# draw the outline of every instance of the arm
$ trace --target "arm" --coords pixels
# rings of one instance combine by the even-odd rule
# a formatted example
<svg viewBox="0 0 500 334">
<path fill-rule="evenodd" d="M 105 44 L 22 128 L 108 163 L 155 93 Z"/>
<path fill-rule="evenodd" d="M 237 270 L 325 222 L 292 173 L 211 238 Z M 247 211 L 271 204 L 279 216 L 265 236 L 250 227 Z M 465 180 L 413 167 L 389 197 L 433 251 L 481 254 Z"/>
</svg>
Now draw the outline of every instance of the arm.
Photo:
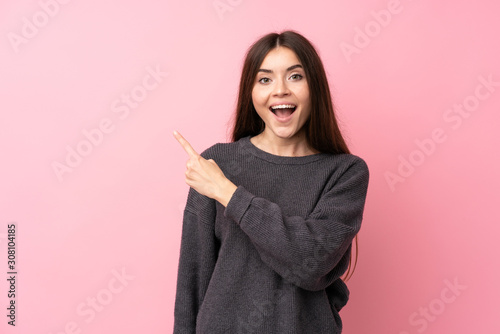
<svg viewBox="0 0 500 334">
<path fill-rule="evenodd" d="M 194 334 L 196 331 L 196 320 L 199 309 L 202 303 L 216 262 L 218 250 L 218 243 L 214 234 L 215 208 L 215 201 L 199 194 L 190 187 L 186 207 L 184 213 L 180 254 L 174 315 L 175 319 L 174 324 L 174 334 Z"/>
<path fill-rule="evenodd" d="M 292 282 L 301 288 L 314 291 L 324 289 L 344 273 L 335 269 L 348 249 L 354 237 L 360 229 L 368 184 L 369 173 L 365 161 L 358 159 L 344 171 L 344 172 L 324 194 L 319 200 L 311 215 L 306 219 L 296 216 L 284 216 L 278 205 L 266 199 L 255 196 L 241 186 L 236 189 L 225 210 L 224 215 L 234 220 L 249 237 L 259 253 L 262 260 L 282 277 Z"/>
</svg>

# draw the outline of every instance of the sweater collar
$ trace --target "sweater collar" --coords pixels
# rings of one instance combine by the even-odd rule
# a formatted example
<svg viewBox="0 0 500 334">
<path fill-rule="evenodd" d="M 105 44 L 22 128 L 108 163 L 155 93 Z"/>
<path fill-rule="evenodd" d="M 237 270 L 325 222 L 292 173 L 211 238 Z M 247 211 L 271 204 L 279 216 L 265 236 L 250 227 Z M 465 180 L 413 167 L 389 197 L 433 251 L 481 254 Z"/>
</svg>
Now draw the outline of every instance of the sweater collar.
<svg viewBox="0 0 500 334">
<path fill-rule="evenodd" d="M 320 153 L 304 156 L 295 157 L 289 156 L 281 156 L 272 154 L 265 151 L 259 148 L 253 144 L 250 140 L 252 136 L 248 134 L 248 136 L 242 138 L 238 141 L 243 149 L 249 152 L 257 157 L 272 163 L 279 164 L 305 164 L 313 162 L 318 160 L 323 159 L 331 155 L 327 153 Z"/>
</svg>

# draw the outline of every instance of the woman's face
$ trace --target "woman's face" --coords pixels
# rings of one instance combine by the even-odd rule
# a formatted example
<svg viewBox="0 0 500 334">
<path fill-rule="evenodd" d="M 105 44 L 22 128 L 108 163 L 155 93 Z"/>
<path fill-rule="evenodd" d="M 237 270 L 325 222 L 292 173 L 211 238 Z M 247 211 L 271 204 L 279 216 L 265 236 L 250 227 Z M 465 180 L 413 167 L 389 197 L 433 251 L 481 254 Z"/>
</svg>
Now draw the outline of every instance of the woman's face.
<svg viewBox="0 0 500 334">
<path fill-rule="evenodd" d="M 257 74 L 252 92 L 252 96 L 253 104 L 258 114 L 265 123 L 265 127 L 264 132 L 268 132 L 267 135 L 276 136 L 282 138 L 292 138 L 300 131 L 310 115 L 311 109 L 310 97 L 307 79 L 302 65 L 296 55 L 291 49 L 282 46 L 271 50 L 265 58 Z"/>
</svg>

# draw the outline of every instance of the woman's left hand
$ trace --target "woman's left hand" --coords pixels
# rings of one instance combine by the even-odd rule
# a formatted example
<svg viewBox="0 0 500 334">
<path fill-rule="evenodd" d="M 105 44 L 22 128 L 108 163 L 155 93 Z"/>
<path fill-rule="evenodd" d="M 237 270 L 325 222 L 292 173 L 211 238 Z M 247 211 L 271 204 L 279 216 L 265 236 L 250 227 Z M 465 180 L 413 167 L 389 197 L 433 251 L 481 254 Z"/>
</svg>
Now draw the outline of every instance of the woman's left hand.
<svg viewBox="0 0 500 334">
<path fill-rule="evenodd" d="M 225 206 L 226 206 L 237 187 L 228 179 L 227 179 L 222 171 L 213 159 L 205 159 L 194 150 L 190 144 L 181 134 L 174 130 L 174 136 L 188 154 L 190 159 L 187 162 L 187 169 L 185 173 L 186 177 L 185 180 L 188 185 L 201 194 L 218 201 Z"/>
</svg>

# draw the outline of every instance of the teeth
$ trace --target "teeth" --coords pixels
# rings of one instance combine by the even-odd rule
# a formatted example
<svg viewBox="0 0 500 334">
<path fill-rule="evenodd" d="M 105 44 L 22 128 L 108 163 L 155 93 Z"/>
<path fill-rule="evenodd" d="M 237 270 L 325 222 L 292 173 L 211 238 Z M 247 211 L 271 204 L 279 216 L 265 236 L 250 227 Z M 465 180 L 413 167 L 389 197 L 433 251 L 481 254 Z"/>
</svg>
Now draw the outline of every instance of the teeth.
<svg viewBox="0 0 500 334">
<path fill-rule="evenodd" d="M 270 107 L 273 109 L 281 109 L 290 108 L 294 108 L 297 106 L 293 105 L 277 105 Z"/>
</svg>

